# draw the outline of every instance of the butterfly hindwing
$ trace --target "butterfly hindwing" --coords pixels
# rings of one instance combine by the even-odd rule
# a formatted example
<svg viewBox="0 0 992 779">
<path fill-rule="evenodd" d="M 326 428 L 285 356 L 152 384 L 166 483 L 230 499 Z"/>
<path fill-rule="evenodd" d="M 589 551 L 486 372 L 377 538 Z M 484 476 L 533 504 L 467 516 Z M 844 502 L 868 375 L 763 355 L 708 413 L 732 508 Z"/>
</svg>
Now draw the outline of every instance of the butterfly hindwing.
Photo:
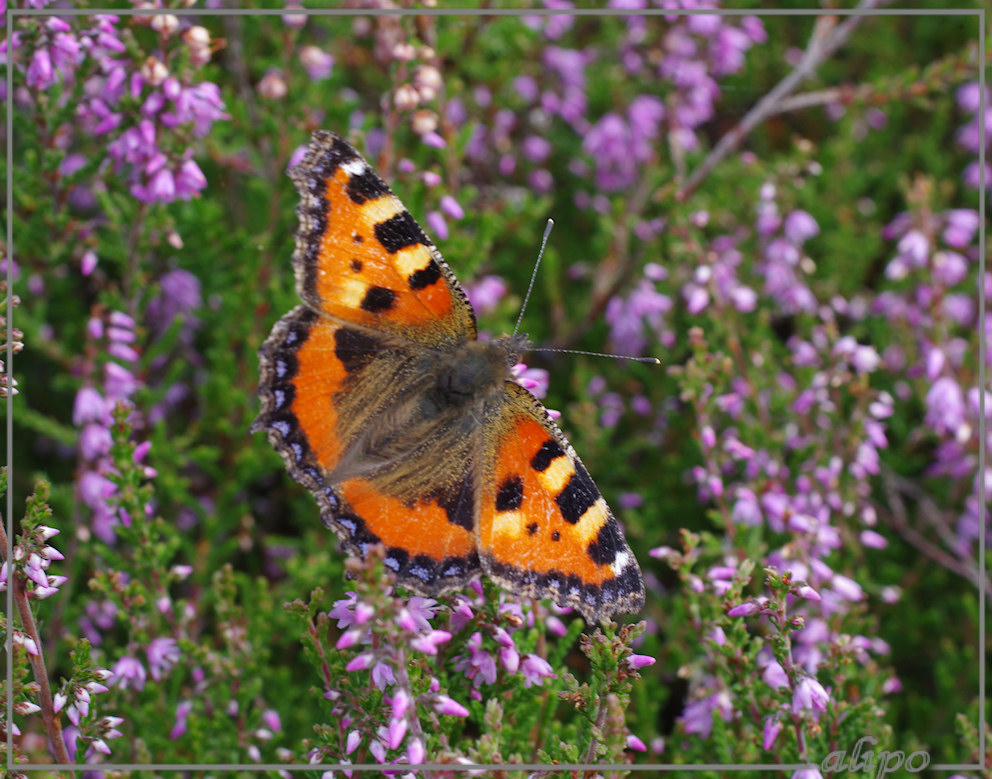
<svg viewBox="0 0 992 779">
<path fill-rule="evenodd" d="M 409 368 L 416 358 L 405 343 L 334 321 L 301 305 L 278 322 L 261 350 L 262 376 L 260 387 L 262 411 L 252 429 L 265 429 L 294 479 L 316 495 L 324 522 L 338 534 L 348 552 L 365 557 L 371 544 L 383 543 L 386 552 L 385 563 L 396 575 L 398 583 L 425 594 L 435 595 L 462 585 L 480 571 L 474 538 L 476 482 L 465 458 L 459 461 L 460 470 L 446 488 L 426 489 L 418 479 L 412 488 L 403 468 L 394 468 L 389 455 L 377 462 L 376 454 L 385 452 L 390 427 L 376 426 L 377 416 L 389 414 L 416 390 Z M 422 476 L 424 468 L 418 468 L 413 476 Z"/>
<path fill-rule="evenodd" d="M 508 381 L 506 388 L 508 399 L 498 425 L 493 426 L 493 460 L 489 476 L 483 480 L 478 527 L 479 554 L 483 568 L 490 577 L 517 593 L 555 600 L 559 605 L 576 607 L 588 620 L 596 621 L 617 612 L 637 611 L 643 605 L 644 593 L 639 567 L 613 514 L 573 449 L 538 400 L 520 386 Z"/>
</svg>

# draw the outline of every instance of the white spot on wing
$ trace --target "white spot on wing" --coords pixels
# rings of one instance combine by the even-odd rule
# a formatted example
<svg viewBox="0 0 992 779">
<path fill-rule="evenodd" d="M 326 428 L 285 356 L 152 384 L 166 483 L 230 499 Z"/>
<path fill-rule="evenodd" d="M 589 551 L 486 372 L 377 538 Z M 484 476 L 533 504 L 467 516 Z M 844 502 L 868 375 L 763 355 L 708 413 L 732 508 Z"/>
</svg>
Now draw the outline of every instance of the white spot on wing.
<svg viewBox="0 0 992 779">
<path fill-rule="evenodd" d="M 359 176 L 365 173 L 368 169 L 368 167 L 364 161 L 359 159 L 352 159 L 341 164 L 341 169 L 351 176 Z"/>
<path fill-rule="evenodd" d="M 614 560 L 612 564 L 612 568 L 615 575 L 619 575 L 622 571 L 628 567 L 631 561 L 631 555 L 626 551 L 620 551 L 615 554 Z"/>
</svg>

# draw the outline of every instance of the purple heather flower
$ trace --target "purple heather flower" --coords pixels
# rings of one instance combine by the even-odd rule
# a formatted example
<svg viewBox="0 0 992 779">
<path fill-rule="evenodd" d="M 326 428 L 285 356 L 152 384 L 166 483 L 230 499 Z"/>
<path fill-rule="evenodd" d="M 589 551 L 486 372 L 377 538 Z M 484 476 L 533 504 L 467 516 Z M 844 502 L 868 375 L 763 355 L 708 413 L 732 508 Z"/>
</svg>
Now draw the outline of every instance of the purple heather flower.
<svg viewBox="0 0 992 779">
<path fill-rule="evenodd" d="M 755 615 L 761 611 L 761 606 L 754 601 L 749 601 L 732 608 L 727 611 L 727 616 L 734 617 L 747 617 Z"/>
<path fill-rule="evenodd" d="M 58 80 L 53 66 L 49 52 L 44 46 L 39 46 L 34 52 L 26 73 L 26 84 L 30 87 L 44 91 Z"/>
<path fill-rule="evenodd" d="M 957 252 L 946 250 L 938 250 L 933 257 L 933 280 L 949 287 L 954 286 L 964 280 L 967 275 L 968 262 L 964 256 Z"/>
<path fill-rule="evenodd" d="M 124 689 L 131 687 L 140 691 L 144 687 L 146 678 L 146 671 L 142 663 L 134 657 L 126 655 L 117 661 L 113 669 L 114 680 L 117 685 Z"/>
<path fill-rule="evenodd" d="M 970 245 L 980 224 L 978 211 L 970 209 L 952 209 L 945 212 L 946 224 L 942 237 L 946 244 L 954 248 L 963 248 Z"/>
<path fill-rule="evenodd" d="M 443 715 L 466 717 L 470 714 L 469 710 L 459 703 L 446 695 L 438 694 L 434 710 Z"/>
<path fill-rule="evenodd" d="M 646 752 L 647 748 L 643 741 L 633 734 L 628 734 L 626 741 L 627 748 L 637 751 Z"/>
<path fill-rule="evenodd" d="M 335 601 L 328 613 L 329 618 L 337 620 L 337 628 L 344 629 L 354 624 L 358 624 L 355 618 L 355 609 L 358 602 L 357 593 L 349 591 L 345 594 L 349 597 Z"/>
<path fill-rule="evenodd" d="M 526 75 L 522 75 L 515 78 L 513 82 L 514 87 L 523 100 L 529 103 L 535 102 L 539 94 L 539 88 L 537 82 L 532 76 Z"/>
<path fill-rule="evenodd" d="M 583 141 L 583 149 L 595 161 L 597 187 L 605 193 L 623 189 L 633 184 L 639 171 L 637 161 L 632 153 L 633 141 L 630 127 L 622 117 L 615 113 L 607 113 L 588 132 Z"/>
<path fill-rule="evenodd" d="M 528 653 L 524 657 L 520 666 L 520 671 L 524 678 L 524 683 L 526 688 L 536 685 L 541 685 L 544 678 L 557 678 L 557 676 L 548 662 L 542 658 L 536 655 Z"/>
<path fill-rule="evenodd" d="M 501 277 L 494 275 L 487 275 L 474 282 L 465 285 L 465 292 L 477 314 L 485 313 L 494 309 L 506 293 L 507 287 L 506 283 Z"/>
<path fill-rule="evenodd" d="M 635 509 L 640 507 L 644 504 L 644 500 L 643 496 L 635 492 L 622 492 L 619 497 L 618 502 L 621 507 L 629 509 Z"/>
<path fill-rule="evenodd" d="M 437 655 L 437 646 L 450 640 L 453 634 L 440 630 L 433 630 L 429 634 L 415 638 L 411 642 L 411 647 L 416 650 L 428 655 Z"/>
<path fill-rule="evenodd" d="M 342 633 L 335 645 L 336 648 L 341 650 L 349 648 L 363 642 L 366 642 L 370 635 L 368 628 L 352 627 Z"/>
<path fill-rule="evenodd" d="M 421 137 L 422 142 L 427 146 L 434 148 L 446 148 L 447 143 L 442 136 L 435 131 L 431 131 L 423 134 Z"/>
<path fill-rule="evenodd" d="M 635 670 L 653 665 L 656 663 L 656 658 L 646 655 L 632 654 L 627 657 L 627 663 L 629 667 Z"/>
<path fill-rule="evenodd" d="M 401 745 L 406 734 L 408 725 L 406 719 L 393 719 L 388 726 L 387 735 L 387 747 L 391 750 L 395 750 Z"/>
<path fill-rule="evenodd" d="M 782 667 L 778 662 L 773 660 L 766 665 L 762 673 L 762 680 L 773 689 L 778 689 L 788 687 L 789 683 L 788 676 Z"/>
<path fill-rule="evenodd" d="M 782 728 L 782 724 L 780 720 L 768 716 L 764 721 L 762 743 L 763 749 L 767 750 L 771 749 L 778 735 Z"/>
<path fill-rule="evenodd" d="M 927 412 L 925 422 L 939 433 L 948 433 L 955 436 L 965 420 L 965 411 L 964 396 L 960 387 L 954 379 L 946 376 L 936 380 L 927 392 L 926 399 Z"/>
<path fill-rule="evenodd" d="M 441 199 L 439 205 L 441 210 L 450 217 L 457 220 L 463 219 L 465 214 L 464 210 L 453 196 L 445 194 Z"/>
<path fill-rule="evenodd" d="M 161 680 L 173 665 L 177 663 L 181 655 L 180 650 L 175 640 L 169 637 L 161 637 L 152 640 L 146 649 L 149 667 L 152 678 L 157 681 Z"/>
<path fill-rule="evenodd" d="M 372 668 L 371 674 L 372 680 L 378 689 L 384 690 L 388 687 L 395 685 L 396 681 L 392 668 L 388 663 L 382 662 L 377 662 Z"/>
<path fill-rule="evenodd" d="M 550 156 L 552 149 L 550 142 L 541 136 L 531 135 L 524 139 L 522 150 L 525 157 L 529 160 L 538 164 L 543 163 Z"/>
<path fill-rule="evenodd" d="M 110 417 L 105 400 L 98 390 L 92 387 L 83 387 L 76 394 L 73 411 L 73 423 L 78 426 L 82 425 L 87 422 L 96 422 L 104 426 L 109 424 Z"/>
<path fill-rule="evenodd" d="M 335 59 L 332 55 L 313 45 L 303 46 L 299 53 L 300 60 L 309 77 L 313 81 L 320 81 L 329 77 L 333 69 L 335 63 Z"/>
<path fill-rule="evenodd" d="M 181 701 L 176 708 L 176 715 L 175 722 L 169 736 L 173 740 L 178 739 L 187 732 L 187 722 L 188 716 L 192 709 L 193 705 L 193 701 Z"/>
<path fill-rule="evenodd" d="M 95 269 L 97 265 L 97 255 L 91 250 L 87 250 L 83 255 L 80 262 L 80 273 L 85 277 L 90 275 Z"/>
<path fill-rule="evenodd" d="M 697 734 L 704 739 L 708 738 L 712 729 L 714 712 L 718 713 L 725 721 L 729 721 L 732 715 L 732 706 L 729 694 L 725 691 L 720 691 L 711 694 L 701 699 L 688 703 L 679 719 L 683 724 L 685 732 L 691 734 Z"/>
<path fill-rule="evenodd" d="M 658 292 L 653 283 L 646 278 L 641 280 L 626 299 L 616 296 L 608 302 L 605 317 L 611 328 L 611 341 L 618 351 L 636 355 L 642 354 L 647 344 L 647 340 L 644 336 L 645 324 L 655 333 L 659 340 L 664 341 L 665 315 L 672 309 L 672 301 L 668 296 Z"/>
<path fill-rule="evenodd" d="M 859 584 L 848 577 L 836 573 L 832 578 L 830 584 L 832 590 L 843 598 L 850 601 L 856 602 L 864 599 L 864 592 Z"/>
<path fill-rule="evenodd" d="M 570 124 L 577 124 L 583 119 L 587 105 L 585 91 L 586 80 L 585 69 L 590 56 L 578 50 L 560 48 L 555 46 L 546 46 L 542 54 L 542 63 L 545 69 L 556 75 L 561 83 L 561 95 L 549 92 L 542 93 L 542 101 L 549 112 L 557 114 Z"/>
<path fill-rule="evenodd" d="M 182 269 L 174 269 L 164 274 L 159 281 L 160 289 L 159 293 L 149 301 L 147 311 L 151 327 L 157 337 L 165 333 L 177 317 L 187 317 L 202 305 L 201 286 L 200 280 L 190 272 Z M 195 324 L 195 320 L 190 319 L 190 324 Z"/>
<path fill-rule="evenodd" d="M 547 370 L 539 368 L 530 368 L 522 363 L 518 363 L 512 367 L 510 372 L 511 378 L 541 400 L 546 396 L 549 385 L 549 374 Z"/>
<path fill-rule="evenodd" d="M 469 654 L 461 656 L 456 665 L 456 669 L 462 671 L 473 683 L 474 687 L 478 688 L 482 683 L 491 684 L 496 680 L 497 669 L 495 660 L 490 653 L 481 648 L 482 634 L 476 631 L 470 638 L 467 644 Z"/>
<path fill-rule="evenodd" d="M 752 491 L 746 488 L 739 488 L 737 492 L 738 499 L 735 502 L 732 511 L 732 519 L 737 523 L 743 524 L 747 526 L 756 526 L 761 524 L 762 520 L 761 510 L 756 497 Z"/>
<path fill-rule="evenodd" d="M 441 241 L 447 240 L 449 236 L 449 232 L 448 227 L 443 215 L 439 211 L 431 210 L 426 214 L 426 221 L 428 226 L 435 236 Z"/>
<path fill-rule="evenodd" d="M 810 238 L 818 234 L 820 230 L 815 220 L 808 212 L 801 210 L 796 210 L 789 213 L 785 218 L 783 226 L 783 231 L 787 239 L 794 244 L 800 245 Z"/>
<path fill-rule="evenodd" d="M 412 704 L 411 699 L 408 693 L 404 690 L 400 689 L 392 696 L 392 720 L 397 721 L 403 719 Z"/>
<path fill-rule="evenodd" d="M 422 763 L 426 754 L 423 742 L 420 738 L 415 737 L 409 742 L 407 750 L 407 756 L 408 762 L 412 765 L 418 765 Z"/>
<path fill-rule="evenodd" d="M 384 763 L 386 759 L 385 747 L 380 740 L 372 740 L 369 745 L 369 750 L 373 758 L 379 763 Z"/>
<path fill-rule="evenodd" d="M 140 384 L 130 371 L 114 362 L 106 362 L 104 366 L 104 387 L 108 398 L 126 400 L 139 388 Z"/>
<path fill-rule="evenodd" d="M 792 707 L 794 712 L 798 714 L 804 709 L 823 712 L 830 701 L 830 697 L 824 688 L 816 679 L 806 676 L 801 679 L 794 691 Z"/>
<path fill-rule="evenodd" d="M 545 194 L 551 192 L 554 188 L 554 179 L 551 173 L 547 169 L 540 168 L 528 172 L 527 177 L 528 182 L 532 191 L 538 194 Z"/>
<path fill-rule="evenodd" d="M 375 655 L 370 652 L 366 652 L 355 657 L 345 666 L 345 670 L 350 672 L 367 670 L 372 666 L 375 661 Z"/>
<path fill-rule="evenodd" d="M 651 158 L 653 142 L 658 138 L 661 128 L 661 124 L 665 117 L 665 107 L 663 102 L 658 98 L 652 95 L 639 95 L 632 100 L 628 109 L 628 116 L 632 135 L 635 140 L 636 145 L 631 151 L 637 160 L 643 162 Z"/>
</svg>

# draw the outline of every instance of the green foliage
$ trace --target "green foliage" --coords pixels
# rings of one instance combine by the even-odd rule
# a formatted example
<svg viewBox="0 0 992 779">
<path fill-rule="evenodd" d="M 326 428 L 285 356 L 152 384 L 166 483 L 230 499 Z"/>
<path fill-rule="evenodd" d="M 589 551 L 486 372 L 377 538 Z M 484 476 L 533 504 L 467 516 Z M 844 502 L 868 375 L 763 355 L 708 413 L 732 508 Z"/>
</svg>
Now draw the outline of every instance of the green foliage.
<svg viewBox="0 0 992 779">
<path fill-rule="evenodd" d="M 902 348 L 911 366 L 925 358 L 917 329 L 881 316 L 819 318 L 815 311 L 782 312 L 765 290 L 767 238 L 753 228 L 759 205 L 814 213 L 820 232 L 805 243 L 796 272 L 822 309 L 835 299 L 871 301 L 881 290 L 912 294 L 925 282 L 884 275 L 896 248 L 881 229 L 903 210 L 919 221 L 975 202 L 958 180 L 968 158 L 953 141 L 964 119 L 951 97 L 971 75 L 975 31 L 958 20 L 870 17 L 802 85 L 818 102 L 770 116 L 690 192 L 682 189 L 720 138 L 783 78 L 794 47 L 807 47 L 815 17 L 764 17 L 769 42 L 748 51 L 744 70 L 714 79 L 722 93 L 714 119 L 696 128 L 700 147 L 685 147 L 667 123 L 629 188 L 599 182 L 592 125 L 646 95 L 662 100 L 670 120 L 678 107 L 672 74 L 658 76 L 672 20 L 651 16 L 639 48 L 648 69 L 635 77 L 625 63 L 629 18 L 578 17 L 555 38 L 513 16 L 312 16 L 301 30 L 272 15 L 184 18 L 208 28 L 213 58 L 204 65 L 183 39 L 130 16 L 119 23 L 129 79 L 155 56 L 186 86 L 217 83 L 227 116 L 204 133 L 154 117 L 155 133 L 170 164 L 195 158 L 209 185 L 189 202 L 144 203 L 132 194 L 131 168 L 107 154 L 118 130 L 95 132 L 80 111 L 107 74 L 90 58 L 46 89 L 27 84 L 30 56 L 47 34 L 38 18 L 17 17 L 22 42 L 14 54 L 14 156 L 0 164 L 13 177 L 17 272 L 18 394 L 14 399 L 13 502 L 27 504 L 8 578 L 34 591 L 23 561 L 49 546 L 42 526 L 57 526 L 66 582 L 50 600 L 31 600 L 64 726 L 76 693 L 92 686 L 90 710 L 79 716 L 79 758 L 101 738 L 119 763 L 377 762 L 372 743 L 400 719 L 409 730 L 383 753 L 402 762 L 419 738 L 428 758 L 457 762 L 813 763 L 869 734 L 884 748 L 927 749 L 938 763 L 977 756 L 977 607 L 970 567 L 940 564 L 975 474 L 953 480 L 929 473 L 940 440 L 924 423 L 929 379 L 893 368 L 860 373 L 843 354 L 817 366 L 796 361 L 793 340 L 858 343 Z M 495 273 L 509 292 L 478 320 L 486 334 L 513 330 L 547 216 L 557 220 L 522 327 L 537 346 L 604 351 L 615 332 L 611 303 L 626 301 L 654 263 L 669 274 L 658 286 L 672 306 L 646 348 L 664 368 L 535 351 L 527 362 L 551 373 L 546 406 L 563 411 L 562 425 L 622 523 L 650 586 L 642 622 L 600 629 L 512 599 L 486 580 L 481 594 L 446 595 L 430 606 L 431 628 L 452 633 L 429 655 L 403 621 L 409 599 L 390 589 L 381 559 L 346 564 L 310 495 L 293 483 L 265 438 L 247 431 L 257 412 L 258 350 L 274 321 L 299 303 L 292 270 L 297 193 L 285 172 L 292 155 L 318 126 L 354 140 L 421 223 L 451 195 L 466 211 L 438 244 L 463 283 Z M 111 411 L 105 452 L 86 457 L 74 406 L 80 389 L 103 388 L 113 356 L 106 333 L 116 313 L 134 319 L 136 388 Z M 759 500 L 816 479 L 835 462 L 834 546 L 789 522 L 743 522 L 738 512 L 744 487 Z M 816 626 L 836 635 L 811 676 L 795 656 L 811 601 L 788 567 L 818 563 L 857 584 L 865 593 Z M 685 293 L 728 235 L 741 256 L 738 275 L 761 299 L 753 312 L 715 302 L 690 312 Z M 564 78 L 543 59 L 552 46 L 585 56 L 582 117 L 572 122 L 525 96 L 517 78 L 534 78 L 542 94 L 563 98 Z M 14 641 L 12 698 L 23 733 L 47 733 L 35 710 L 39 681 L 22 642 Z M 438 68 L 442 84 L 424 106 L 445 147 L 420 141 L 416 111 L 397 108 L 396 91 L 427 66 Z M 872 404 L 895 396 L 879 475 L 852 477 Z M 360 641 L 330 615 L 352 592 L 370 611 Z M 944 321 L 943 340 L 962 340 L 964 387 L 978 383 L 975 337 Z M 830 691 L 825 711 L 796 710 L 793 695 L 808 675 Z M 147 84 L 139 97 L 126 90 L 113 107 L 127 128 L 146 115 Z M 336 58 L 327 79 L 311 78 L 300 57 L 310 45 Z M 516 656 L 542 659 L 553 671 L 539 681 L 512 667 Z M 94 473 L 105 479 L 105 507 L 96 509 L 82 485 Z M 384 685 L 371 667 L 346 669 L 367 652 L 398 680 Z M 860 534 L 873 526 L 890 541 L 885 550 L 867 548 Z M 783 668 L 788 683 L 775 688 L 762 677 L 771 659 Z M 548 141 L 547 158 L 536 162 L 524 150 L 531 137 Z M 172 274 L 197 280 L 197 293 L 175 294 Z M 729 617 L 727 611 L 762 598 L 760 615 Z M 395 690 L 409 694 L 413 715 L 395 716 Z M 784 724 L 770 750 L 761 743 L 767 721 Z M 633 650 L 658 659 L 638 672 L 627 663 Z M 926 545 L 911 531 L 920 517 L 935 529 Z M 160 313 L 179 298 L 196 303 L 168 318 Z M 10 614 L 1 627 L 23 637 L 27 627 Z M 274 74 L 286 90 L 266 93 L 260 84 Z M 819 406 L 799 402 L 821 380 Z M 92 273 L 81 272 L 88 251 L 100 259 Z M 685 707 L 711 701 L 697 720 Z M 468 711 L 443 710 L 443 695 Z M 864 641 L 887 641 L 890 656 Z"/>
</svg>

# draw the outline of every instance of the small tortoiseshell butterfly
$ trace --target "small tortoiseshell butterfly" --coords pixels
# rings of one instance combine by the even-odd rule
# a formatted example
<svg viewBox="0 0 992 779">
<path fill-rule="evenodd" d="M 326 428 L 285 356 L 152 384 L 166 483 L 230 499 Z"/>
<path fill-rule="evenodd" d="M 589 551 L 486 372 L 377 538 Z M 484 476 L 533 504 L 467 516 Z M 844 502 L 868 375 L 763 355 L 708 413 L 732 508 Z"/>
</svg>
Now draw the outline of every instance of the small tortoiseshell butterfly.
<svg viewBox="0 0 992 779">
<path fill-rule="evenodd" d="M 482 571 L 509 591 L 574 607 L 592 622 L 642 608 L 644 595 L 640 570 L 618 523 L 568 441 L 535 397 L 509 377 L 527 343 L 522 336 L 479 341 L 472 307 L 448 265 L 408 211 L 355 149 L 335 133 L 316 131 L 303 161 L 289 172 L 301 196 L 293 265 L 301 304 L 278 321 L 261 349 L 260 413 L 251 430 L 265 430 L 295 480 L 315 494 L 324 522 L 337 533 L 347 551 L 365 557 L 370 546 L 381 542 L 386 550 L 385 563 L 400 585 L 422 595 L 433 596 L 461 587 Z"/>
</svg>

